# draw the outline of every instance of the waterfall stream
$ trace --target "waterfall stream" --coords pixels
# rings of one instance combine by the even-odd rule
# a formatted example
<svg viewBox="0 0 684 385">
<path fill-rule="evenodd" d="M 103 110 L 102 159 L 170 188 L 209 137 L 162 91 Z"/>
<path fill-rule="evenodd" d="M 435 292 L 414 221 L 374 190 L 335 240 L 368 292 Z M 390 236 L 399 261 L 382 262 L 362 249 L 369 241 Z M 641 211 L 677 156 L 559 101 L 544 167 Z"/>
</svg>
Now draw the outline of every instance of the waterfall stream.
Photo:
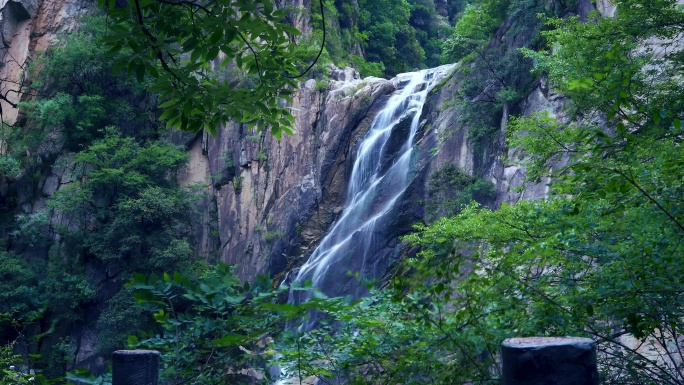
<svg viewBox="0 0 684 385">
<path fill-rule="evenodd" d="M 385 227 L 392 223 L 391 218 L 411 181 L 414 140 L 419 127 L 421 113 L 429 92 L 455 65 L 446 65 L 440 67 L 398 75 L 393 81 L 397 89 L 374 119 L 368 132 L 358 147 L 347 190 L 345 208 L 328 233 L 297 273 L 294 281 L 301 283 L 311 279 L 313 286 L 329 296 L 351 295 L 358 297 L 364 294 L 365 287 L 360 284 L 361 280 L 381 278 L 390 262 L 376 255 L 380 249 L 386 245 L 390 237 L 397 238 L 393 228 L 386 232 Z M 304 291 L 290 291 L 289 303 L 301 303 L 311 298 L 311 293 Z M 300 325 L 299 330 L 311 330 L 314 321 L 309 320 Z M 278 380 L 274 385 L 288 385 L 296 383 L 293 379 Z"/>
<path fill-rule="evenodd" d="M 295 281 L 303 282 L 311 279 L 313 286 L 330 296 L 347 295 L 361 296 L 365 288 L 358 283 L 363 279 L 376 279 L 381 277 L 389 262 L 377 259 L 375 253 L 388 242 L 382 236 L 393 210 L 410 183 L 412 169 L 411 165 L 415 138 L 419 125 L 421 112 L 429 92 L 436 83 L 443 78 L 453 65 L 445 66 L 399 75 L 393 80 L 398 89 L 389 99 L 384 107 L 374 119 L 368 132 L 358 148 L 347 190 L 345 208 L 326 236 L 298 272 Z M 301 303 L 309 297 L 295 298 L 291 291 L 290 301 Z"/>
</svg>

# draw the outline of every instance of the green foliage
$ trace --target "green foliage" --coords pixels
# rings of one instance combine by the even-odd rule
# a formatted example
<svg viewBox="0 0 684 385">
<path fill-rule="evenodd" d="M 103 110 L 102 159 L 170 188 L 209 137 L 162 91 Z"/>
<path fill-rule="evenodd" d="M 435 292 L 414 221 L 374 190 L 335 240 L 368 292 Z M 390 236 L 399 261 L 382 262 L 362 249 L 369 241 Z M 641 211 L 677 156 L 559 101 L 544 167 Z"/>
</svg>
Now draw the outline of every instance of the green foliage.
<svg viewBox="0 0 684 385">
<path fill-rule="evenodd" d="M 107 194 L 110 198 L 115 199 L 120 196 L 127 196 L 132 195 L 147 187 L 157 186 L 170 188 L 175 185 L 174 175 L 178 168 L 185 164 L 187 155 L 178 148 L 165 141 L 154 141 L 142 147 L 133 137 L 124 137 L 114 128 L 106 128 L 105 138 L 95 142 L 85 150 L 76 155 L 75 161 L 84 165 L 83 171 L 87 177 L 86 188 Z"/>
<path fill-rule="evenodd" d="M 457 21 L 450 37 L 443 42 L 441 62 L 448 63 L 463 60 L 475 60 L 490 42 L 494 33 L 502 24 L 505 19 L 513 23 L 506 32 L 506 37 L 511 37 L 531 31 L 534 33 L 539 20 L 535 20 L 537 14 L 544 12 L 541 2 L 534 0 L 476 0 L 467 5 Z"/>
<path fill-rule="evenodd" d="M 318 53 L 324 37 L 323 16 L 325 17 L 325 45 L 321 57 L 314 67 L 314 72 L 311 74 L 313 78 L 317 78 L 321 75 L 328 76 L 328 66 L 333 63 L 342 63 L 347 54 L 346 50 L 350 48 L 349 46 L 345 47 L 342 38 L 341 29 L 336 27 L 335 22 L 340 16 L 332 0 L 323 0 L 323 14 L 322 16 L 318 1 L 311 3 L 311 9 L 310 13 L 313 30 L 310 36 L 301 39 L 298 43 L 298 51 L 303 58 L 313 60 Z"/>
<path fill-rule="evenodd" d="M 162 378 L 205 384 L 239 383 L 249 380 L 250 376 L 240 373 L 242 369 L 262 370 L 266 377 L 263 382 L 273 381 L 268 373 L 269 360 L 275 355 L 271 343 L 282 331 L 282 323 L 300 315 L 311 306 L 299 308 L 293 305 L 277 303 L 278 296 L 287 291 L 286 286 L 274 291 L 271 287 L 272 283 L 267 277 L 260 277 L 254 285 L 241 284 L 230 267 L 224 264 L 219 264 L 197 283 L 193 283 L 188 277 L 177 272 L 171 275 L 145 277 L 137 274 L 129 285 L 139 303 L 152 311 L 163 333 L 143 333 L 140 339 L 134 336 L 129 337 L 129 347 L 156 349 L 160 351 L 163 362 Z"/>
<path fill-rule="evenodd" d="M 451 25 L 455 25 L 458 19 L 462 14 L 465 8 L 469 2 L 466 0 L 447 0 L 447 12 L 449 21 Z"/>
<path fill-rule="evenodd" d="M 460 112 L 459 118 L 469 129 L 469 137 L 477 154 L 487 154 L 486 150 L 493 137 L 501 131 L 501 120 L 506 106 L 510 113 L 522 95 L 527 95 L 537 78 L 530 73 L 532 61 L 521 54 L 518 48 L 535 46 L 543 21 L 538 18 L 529 19 L 528 15 L 545 12 L 540 3 L 531 0 L 499 1 L 485 1 L 469 6 L 455 28 L 454 36 L 444 43 L 446 55 L 456 55 L 445 60 L 462 60 L 462 65 L 456 75 L 462 79 L 456 97 Z M 504 39 L 490 42 L 494 32 L 501 24 L 502 28 L 496 33 L 503 34 Z M 486 25 L 490 28 L 481 29 L 479 25 Z M 501 23 L 508 14 L 506 23 Z"/>
<path fill-rule="evenodd" d="M 231 149 L 227 149 L 220 154 L 219 159 L 223 160 L 224 164 L 227 169 L 233 169 L 235 165 L 233 157 L 233 152 L 235 152 Z"/>
<path fill-rule="evenodd" d="M 19 237 L 30 246 L 39 246 L 48 244 L 51 240 L 50 223 L 49 212 L 46 210 L 45 210 L 30 214 L 20 214 L 16 216 L 16 223 L 17 229 L 11 233 L 15 237 Z"/>
<path fill-rule="evenodd" d="M 77 148 L 99 136 L 96 127 L 103 127 L 108 117 L 104 101 L 102 96 L 83 95 L 75 96 L 59 92 L 53 98 L 32 103 L 25 104 L 29 109 L 36 108 L 35 115 L 32 110 L 31 116 L 37 120 L 42 130 L 58 130 L 64 132 L 72 148 Z"/>
<path fill-rule="evenodd" d="M 328 88 L 330 84 L 330 81 L 325 79 L 323 80 L 316 81 L 314 89 L 317 91 L 321 92 L 325 92 Z"/>
<path fill-rule="evenodd" d="M 22 172 L 20 163 L 15 158 L 11 156 L 6 155 L 4 156 L 0 156 L 0 174 L 4 175 L 6 178 L 15 179 L 19 178 L 21 176 Z"/>
<path fill-rule="evenodd" d="M 673 1 L 661 0 L 645 5 L 636 0 L 615 2 L 621 10 L 615 18 L 598 18 L 595 23 L 582 23 L 575 18 L 565 19 L 551 19 L 548 23 L 553 29 L 544 34 L 553 50 L 539 52 L 525 51 L 527 56 L 534 58 L 536 70 L 547 72 L 552 85 L 573 98 L 574 113 L 588 112 L 598 107 L 607 114 L 609 119 L 629 120 L 623 124 L 635 125 L 638 119 L 657 124 L 673 124 L 675 118 L 681 122 L 680 111 L 683 105 L 674 101 L 681 101 L 682 89 L 676 79 L 681 70 L 682 55 L 672 48 L 678 39 L 677 34 L 683 18 L 681 8 Z M 639 44 L 651 38 L 663 39 L 660 45 Z"/>
<path fill-rule="evenodd" d="M 291 113 L 280 101 L 291 101 L 292 88 L 296 86 L 295 78 L 307 64 L 297 59 L 294 45 L 290 44 L 290 35 L 299 35 L 299 31 L 282 21 L 288 12 L 275 9 L 272 1 L 222 0 L 203 4 L 194 2 L 178 3 L 163 1 L 132 1 L 121 7 L 115 7 L 115 2 L 108 2 L 108 34 L 103 43 L 109 53 L 118 53 L 113 62 L 114 67 L 141 81 L 148 78 L 152 85 L 151 90 L 160 94 L 160 108 L 166 109 L 160 118 L 166 122 L 166 127 L 176 127 L 195 132 L 204 128 L 213 134 L 223 122 L 232 119 L 261 128 L 268 127 L 273 135 L 279 138 L 284 133 L 291 133 L 293 120 Z M 258 80 L 253 88 L 241 86 L 228 77 L 222 76 L 223 69 L 231 62 L 237 70 L 253 76 Z M 107 2 L 103 0 L 97 3 L 102 8 Z"/>
<path fill-rule="evenodd" d="M 240 176 L 236 176 L 234 177 L 233 178 L 233 187 L 235 194 L 239 194 L 241 192 L 242 188 L 242 177 Z"/>
<path fill-rule="evenodd" d="M 269 243 L 271 243 L 275 240 L 282 238 L 285 234 L 281 231 L 268 231 L 264 233 L 264 240 Z"/>
<path fill-rule="evenodd" d="M 176 173 L 185 163 L 187 155 L 179 148 L 162 140 L 139 143 L 135 138 L 123 136 L 117 129 L 110 127 L 103 131 L 104 137 L 95 141 L 85 149 L 74 156 L 76 173 L 79 181 L 59 191 L 48 202 L 49 207 L 68 221 L 63 227 L 56 230 L 61 236 L 66 248 L 65 263 L 49 262 L 55 278 L 46 283 L 50 295 L 48 301 L 50 308 L 62 309 L 58 316 L 73 321 L 78 320 L 92 298 L 92 289 L 80 271 L 88 262 L 96 262 L 100 268 L 110 269 L 124 279 L 136 272 L 150 273 L 173 269 L 191 271 L 194 253 L 188 239 L 195 203 L 194 193 L 177 187 Z M 126 336 L 138 328 L 151 322 L 149 318 L 132 316 L 137 309 L 128 305 L 124 294 L 116 294 L 98 322 L 98 328 L 104 331 L 100 337 L 99 350 L 103 353 L 122 347 Z"/>
<path fill-rule="evenodd" d="M 60 321 L 76 321 L 82 319 L 86 307 L 95 297 L 95 289 L 88 281 L 85 274 L 85 268 L 81 266 L 63 263 L 54 260 L 48 265 L 45 278 L 40 284 L 44 299 L 47 304 L 47 316 Z"/>
<path fill-rule="evenodd" d="M 443 319 L 444 323 L 432 325 L 425 321 L 446 314 L 427 309 L 432 301 L 426 301 L 426 307 L 416 308 L 410 298 L 406 301 L 394 299 L 389 292 L 375 292 L 372 296 L 351 304 L 342 302 L 334 306 L 332 300 L 325 301 L 326 315 L 320 322 L 321 326 L 313 331 L 293 334 L 285 338 L 287 345 L 278 347 L 282 357 L 279 362 L 286 370 L 289 376 L 304 378 L 312 376 L 325 383 L 366 384 L 370 383 L 435 384 L 452 384 L 456 373 L 470 373 L 476 367 L 473 363 L 460 358 L 459 348 L 471 342 L 455 340 L 443 332 L 444 327 L 451 329 L 458 326 L 448 323 L 452 320 Z"/>
<path fill-rule="evenodd" d="M 399 73 L 422 67 L 425 59 L 425 54 L 416 37 L 416 31 L 410 24 L 411 9 L 409 3 L 405 0 L 386 0 L 378 1 L 360 0 L 359 5 L 360 10 L 359 23 L 359 30 L 367 35 L 368 39 L 365 44 L 365 58 L 370 62 L 379 62 L 385 64 L 385 76 L 392 76 Z"/>
<path fill-rule="evenodd" d="M 280 351 L 289 374 L 304 377 L 313 375 L 326 382 L 371 383 L 500 383 L 498 352 L 502 339 L 524 335 L 581 335 L 599 340 L 599 360 L 603 384 L 682 384 L 680 356 L 683 306 L 681 297 L 683 215 L 681 171 L 684 157 L 679 149 L 682 133 L 681 87 L 673 87 L 670 79 L 680 79 L 682 56 L 672 51 L 663 59 L 647 51 L 641 59 L 634 61 L 635 47 L 624 49 L 622 58 L 609 53 L 594 66 L 596 47 L 629 32 L 632 40 L 643 32 L 644 25 L 632 27 L 639 17 L 651 28 L 655 15 L 666 15 L 659 28 L 648 30 L 648 35 L 675 37 L 672 25 L 681 25 L 683 11 L 670 2 L 617 1 L 624 18 L 616 27 L 620 33 L 606 34 L 601 21 L 586 26 L 573 21 L 560 23 L 552 34 L 554 51 L 536 56 L 548 67 L 550 79 L 579 97 L 589 97 L 594 101 L 578 100 L 587 115 L 604 114 L 615 127 L 614 131 L 586 124 L 566 125 L 545 114 L 511 120 L 509 145 L 524 149 L 529 181 L 550 176 L 551 197 L 543 200 L 518 202 L 493 212 L 472 202 L 456 216 L 442 218 L 430 225 L 422 225 L 405 240 L 423 250 L 400 267 L 389 292 L 378 293 L 356 304 L 344 305 L 322 317 L 319 330 L 291 335 Z M 451 166 L 435 174 L 431 188 L 466 186 L 473 181 Z M 492 98 L 506 103 L 516 99 L 519 88 L 499 87 Z M 638 67 L 614 76 L 628 58 Z M 641 340 L 637 345 L 625 344 L 625 334 Z M 630 92 L 609 91 L 637 84 Z M 639 83 L 641 76 L 651 76 L 649 84 Z M 657 62 L 659 76 L 651 71 Z M 557 53 L 565 60 L 550 59 Z"/>
<path fill-rule="evenodd" d="M 265 151 L 263 149 L 258 151 L 256 156 L 258 161 L 263 162 L 265 162 L 268 158 L 268 157 Z"/>
<path fill-rule="evenodd" d="M 41 314 L 42 306 L 40 289 L 38 287 L 39 275 L 29 262 L 19 256 L 7 251 L 0 251 L 0 313 L 6 316 L 12 317 L 15 321 L 24 322 L 30 321 Z"/>
<path fill-rule="evenodd" d="M 20 368 L 24 361 L 22 357 L 14 352 L 15 344 L 13 343 L 0 345 L 0 384 L 5 385 L 26 385 L 30 384 L 43 383 L 43 377 L 27 371 L 25 372 Z"/>
<path fill-rule="evenodd" d="M 184 233 L 191 214 L 191 202 L 185 194 L 178 190 L 165 189 L 158 187 L 152 187 L 140 191 L 139 196 L 119 200 L 106 217 L 102 217 L 102 227 L 100 231 L 89 236 L 86 243 L 91 253 L 104 262 L 127 262 L 126 270 L 130 272 L 137 271 L 155 271 L 170 267 L 179 268 L 179 264 L 186 263 L 192 256 L 192 249 L 185 238 L 174 239 Z"/>
<path fill-rule="evenodd" d="M 311 35 L 301 38 L 297 43 L 297 55 L 301 57 L 306 61 L 312 61 L 318 58 L 315 64 L 307 75 L 311 78 L 318 79 L 326 79 L 329 75 L 329 67 L 334 61 L 326 48 L 325 47 L 319 57 L 318 56 L 322 42 L 322 30 L 314 29 Z M 327 37 L 325 42 L 328 42 Z"/>
<path fill-rule="evenodd" d="M 162 350 L 165 378 L 196 383 L 233 383 L 249 380 L 242 370 L 257 369 L 266 374 L 271 363 L 280 362 L 289 375 L 315 376 L 326 382 L 369 383 L 499 383 L 498 350 L 503 338 L 525 335 L 583 335 L 599 340 L 599 358 L 605 383 L 646 384 L 681 384 L 684 380 L 678 360 L 684 309 L 681 287 L 684 225 L 681 140 L 684 111 L 681 82 L 682 53 L 634 45 L 655 36 L 674 46 L 684 15 L 674 1 L 617 0 L 618 17 L 583 25 L 575 19 L 551 21 L 548 52 L 524 51 L 555 87 L 571 97 L 575 114 L 607 117 L 608 129 L 587 123 L 565 124 L 545 114 L 510 119 L 508 145 L 524 150 L 529 181 L 551 180 L 549 199 L 505 205 L 496 211 L 465 202 L 491 197 L 492 185 L 448 165 L 435 173 L 429 185 L 426 209 L 457 215 L 419 226 L 405 240 L 422 250 L 397 268 L 389 289 L 354 303 L 315 295 L 303 305 L 282 304 L 287 289 L 261 277 L 254 286 L 241 284 L 228 266 L 221 265 L 198 281 L 187 236 L 193 197 L 175 186 L 175 172 L 186 162 L 183 152 L 166 142 L 127 136 L 125 130 L 105 129 L 101 108 L 108 108 L 107 95 L 97 90 L 98 79 L 76 94 L 55 81 L 53 95 L 35 104 L 36 119 L 42 124 L 70 129 L 80 146 L 74 182 L 50 200 L 49 207 L 65 218 L 62 228 L 46 229 L 46 213 L 19 217 L 16 237 L 39 246 L 47 232 L 56 231 L 66 243 L 62 250 L 39 264 L 7 252 L 0 252 L 0 310 L 20 320 L 22 327 L 44 313 L 51 326 L 80 320 L 96 296 L 83 267 L 90 262 L 101 264 L 125 279 L 135 272 L 185 271 L 185 274 L 134 276 L 129 289 L 112 298 L 97 327 L 106 331 L 99 344 L 103 352 L 121 346 L 123 335 L 145 328 L 150 332 L 128 339 L 130 346 Z M 229 116 L 240 106 L 232 105 L 203 121 L 197 102 L 208 107 L 217 101 L 202 93 L 215 85 L 204 62 L 218 54 L 217 42 L 245 28 L 245 37 L 261 51 L 276 40 L 274 57 L 258 56 L 269 67 L 255 75 L 256 57 L 234 36 L 218 49 L 239 58 L 238 71 L 253 69 L 251 74 L 240 79 L 242 86 L 256 80 L 257 92 L 271 92 L 261 83 L 275 76 L 273 58 L 291 59 L 290 51 L 278 45 L 284 26 L 254 19 L 268 10 L 265 3 L 242 2 L 249 24 L 210 26 L 211 16 L 197 22 L 195 32 L 189 25 L 171 26 L 188 17 L 183 7 L 152 1 L 141 3 L 157 41 L 149 40 L 135 18 L 136 9 L 109 10 L 116 15 L 111 28 L 121 41 L 124 68 L 140 76 L 150 73 L 155 84 L 174 84 L 173 72 L 187 83 L 166 95 L 172 111 L 165 117 L 189 128 Z M 475 29 L 512 13 L 536 10 L 534 1 L 488 1 L 474 3 L 455 30 L 477 47 L 468 68 L 463 67 L 460 95 L 473 139 L 482 143 L 494 132 L 501 109 L 514 104 L 530 83 L 526 61 L 509 47 L 484 45 L 493 29 Z M 416 41 L 430 45 L 431 27 L 421 28 L 418 20 L 429 19 L 431 10 L 428 2 L 388 0 L 380 2 L 360 1 L 358 39 L 367 36 L 368 61 L 387 64 L 387 72 L 422 64 Z M 293 327 L 314 308 L 320 329 L 282 335 L 287 321 Z M 23 381 L 23 375 L 5 368 L 15 357 L 5 347 L 0 352 L 0 380 Z M 353 24 L 354 10 L 342 1 L 325 3 L 330 15 Z M 69 340 L 61 340 L 47 359 L 60 364 L 73 348 Z M 154 66 L 186 52 L 190 61 L 167 72 Z M 263 119 L 273 105 L 266 106 L 242 121 L 281 119 L 280 112 Z M 639 338 L 651 354 L 624 344 L 621 335 Z M 331 53 L 352 41 L 342 33 L 327 46 Z M 519 35 L 521 25 L 511 24 L 503 33 L 508 39 Z M 150 326 L 141 309 L 150 310 L 158 327 Z M 281 236 L 277 230 L 262 234 L 268 243 Z M 215 15 L 232 16 L 228 8 L 209 10 Z M 186 102 L 184 98 L 191 84 L 200 85 Z M 242 180 L 235 175 L 232 188 L 239 194 Z M 78 103 L 85 105 L 83 115 L 72 113 Z M 150 48 L 156 56 L 136 55 Z M 219 97 L 242 95 L 230 90 Z M 132 37 L 123 39 L 122 25 Z M 135 291 L 137 306 L 127 295 Z"/>
<path fill-rule="evenodd" d="M 34 338 L 38 340 L 54 332 L 55 325 L 59 322 L 71 322 L 82 319 L 84 310 L 94 297 L 94 289 L 87 281 L 81 268 L 53 260 L 49 265 L 44 261 L 28 261 L 22 257 L 3 251 L 0 255 L 0 310 L 2 317 L 0 321 L 0 334 L 4 342 L 27 338 L 24 334 L 30 325 L 38 325 L 43 322 L 47 324 L 46 329 L 40 330 L 42 334 Z M 46 357 L 39 357 L 37 362 L 45 367 L 55 367 L 60 365 Z"/>
<path fill-rule="evenodd" d="M 27 125 L 20 127 L 2 126 L 1 141 L 8 154 L 0 158 L 0 171 L 10 182 L 26 169 L 26 180 L 37 184 L 57 153 L 67 150 L 76 154 L 62 154 L 63 163 L 51 167 L 64 169 L 63 183 L 54 196 L 47 198 L 47 210 L 18 215 L 3 230 L 10 242 L 2 245 L 17 250 L 17 254 L 0 252 L 0 311 L 12 316 L 15 324 L 1 323 L 0 332 L 4 341 L 25 340 L 27 352 L 41 354 L 32 358 L 45 376 L 56 379 L 63 376 L 67 363 L 74 362 L 75 346 L 69 336 L 75 326 L 93 327 L 100 312 L 98 352 L 106 356 L 111 350 L 123 347 L 127 335 L 150 325 L 152 318 L 139 315 L 139 309 L 126 300 L 126 293 L 116 295 L 118 282 L 125 281 L 135 272 L 151 273 L 167 270 L 183 270 L 190 276 L 198 273 L 189 239 L 197 192 L 178 189 L 176 174 L 186 161 L 184 150 L 158 138 L 155 98 L 144 90 L 150 83 L 133 81 L 111 73 L 116 62 L 133 54 L 132 46 L 110 55 L 102 40 L 110 31 L 104 16 L 86 18 L 73 33 L 60 37 L 56 44 L 32 62 L 29 72 L 33 74 L 34 100 L 21 104 L 27 111 Z M 39 168 L 35 163 L 38 146 L 49 149 Z"/>
<path fill-rule="evenodd" d="M 92 16 L 82 20 L 79 30 L 71 34 L 61 36 L 58 42 L 32 63 L 29 73 L 35 73 L 34 87 L 40 90 L 36 100 L 20 104 L 27 109 L 32 125 L 28 129 L 42 132 L 61 131 L 67 139 L 67 147 L 72 150 L 80 150 L 96 139 L 102 137 L 102 128 L 109 125 L 117 125 L 125 134 L 143 137 L 151 134 L 156 128 L 150 121 L 154 114 L 149 106 L 150 95 L 144 91 L 144 85 L 112 73 L 114 60 L 108 57 L 106 48 L 102 43 L 107 30 L 104 17 Z M 32 146 L 24 141 L 24 146 Z"/>
<path fill-rule="evenodd" d="M 442 62 L 456 62 L 467 56 L 475 53 L 475 51 L 480 50 L 488 43 L 494 30 L 498 27 L 501 21 L 488 12 L 481 6 L 468 5 L 465 10 L 462 16 L 455 25 L 453 35 L 444 42 L 444 46 L 442 54 Z"/>
<path fill-rule="evenodd" d="M 116 350 L 124 348 L 129 335 L 137 334 L 154 323 L 150 313 L 146 311 L 144 307 L 138 305 L 134 297 L 132 289 L 124 288 L 116 294 L 109 300 L 107 308 L 103 312 L 97 321 L 98 337 L 98 350 L 104 353 L 109 353 Z"/>
<path fill-rule="evenodd" d="M 79 368 L 71 372 L 67 372 L 66 379 L 75 383 L 81 383 L 91 385 L 112 385 L 112 373 L 106 373 L 100 376 L 96 376 L 92 373 L 85 369 Z"/>
<path fill-rule="evenodd" d="M 352 55 L 349 60 L 351 65 L 359 71 L 361 77 L 363 78 L 371 76 L 378 77 L 382 77 L 385 71 L 385 67 L 383 63 L 379 62 L 368 62 L 362 57 L 358 55 Z"/>
<path fill-rule="evenodd" d="M 574 125 L 564 125 L 559 123 L 557 119 L 551 117 L 546 113 L 538 113 L 528 117 L 511 117 L 508 128 L 509 132 L 508 144 L 512 147 L 523 147 L 529 154 L 523 163 L 526 168 L 526 176 L 529 181 L 537 182 L 548 173 L 548 166 L 562 161 L 563 155 L 575 149 L 565 146 L 580 140 L 583 133 L 583 129 Z"/>
<path fill-rule="evenodd" d="M 405 72 L 439 64 L 442 40 L 445 36 L 441 27 L 441 20 L 436 12 L 434 2 L 427 0 L 398 0 L 376 1 L 324 0 L 326 24 L 326 49 L 324 55 L 328 54 L 331 61 L 339 66 L 352 65 L 364 76 L 391 77 L 400 72 Z M 317 5 L 312 4 L 311 13 L 314 30 L 313 34 L 320 42 L 322 33 L 321 17 Z"/>
<path fill-rule="evenodd" d="M 681 197 L 684 192 L 679 171 L 684 165 L 684 158 L 679 150 L 682 114 L 681 87 L 675 87 L 672 79 L 681 75 L 682 56 L 674 51 L 658 51 L 653 46 L 638 48 L 631 43 L 655 36 L 674 40 L 676 27 L 684 22 L 684 11 L 673 1 L 646 2 L 617 0 L 617 17 L 584 24 L 575 19 L 551 21 L 556 28 L 547 34 L 552 51 L 539 53 L 527 51 L 548 74 L 550 82 L 571 96 L 575 114 L 607 117 L 612 130 L 585 124 L 566 125 L 545 114 L 511 120 L 509 145 L 522 147 L 527 154 L 528 180 L 537 182 L 541 176 L 550 177 L 551 197 L 537 201 L 520 201 L 493 211 L 472 205 L 453 218 L 443 218 L 428 226 L 422 226 L 406 240 L 423 248 L 417 259 L 410 259 L 406 268 L 417 273 L 398 286 L 420 303 L 431 301 L 431 310 L 447 305 L 455 311 L 441 319 L 434 317 L 432 323 L 461 319 L 460 329 L 447 329 L 460 340 L 477 342 L 466 350 L 471 357 L 494 356 L 503 338 L 519 335 L 583 335 L 599 340 L 599 361 L 604 383 L 648 384 L 680 384 L 683 380 L 679 358 L 683 306 L 680 296 L 681 258 L 684 254 L 680 240 L 684 232 Z M 492 378 L 497 372 L 485 361 L 476 376 L 454 377 L 465 380 Z M 623 335 L 631 335 L 640 341 L 638 346 L 624 343 Z"/>
<path fill-rule="evenodd" d="M 469 175 L 451 163 L 446 163 L 430 177 L 425 208 L 428 220 L 433 220 L 443 216 L 450 216 L 460 212 L 461 208 L 469 203 L 473 200 L 484 203 L 494 198 L 495 193 L 493 185 L 488 181 L 475 177 Z"/>
<path fill-rule="evenodd" d="M 444 35 L 440 34 L 440 27 L 441 21 L 436 11 L 434 1 L 426 0 L 409 0 L 410 10 L 410 18 L 409 22 L 416 32 L 416 38 L 425 52 L 425 64 L 429 67 L 434 67 L 439 65 L 442 46 L 442 39 Z"/>
</svg>

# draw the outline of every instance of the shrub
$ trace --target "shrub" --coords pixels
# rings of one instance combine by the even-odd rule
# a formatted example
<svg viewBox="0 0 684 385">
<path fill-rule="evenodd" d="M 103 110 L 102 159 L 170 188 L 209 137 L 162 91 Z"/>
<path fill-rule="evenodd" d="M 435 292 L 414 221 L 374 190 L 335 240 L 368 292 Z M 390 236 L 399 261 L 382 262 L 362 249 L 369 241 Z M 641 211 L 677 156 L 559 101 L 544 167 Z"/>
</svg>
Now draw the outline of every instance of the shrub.
<svg viewBox="0 0 684 385">
<path fill-rule="evenodd" d="M 431 221 L 443 216 L 447 216 L 457 214 L 462 208 L 473 200 L 482 203 L 489 202 L 495 195 L 494 187 L 491 182 L 478 178 L 469 175 L 451 163 L 445 163 L 441 168 L 432 174 L 428 183 L 428 188 L 425 207 L 428 221 Z"/>
</svg>

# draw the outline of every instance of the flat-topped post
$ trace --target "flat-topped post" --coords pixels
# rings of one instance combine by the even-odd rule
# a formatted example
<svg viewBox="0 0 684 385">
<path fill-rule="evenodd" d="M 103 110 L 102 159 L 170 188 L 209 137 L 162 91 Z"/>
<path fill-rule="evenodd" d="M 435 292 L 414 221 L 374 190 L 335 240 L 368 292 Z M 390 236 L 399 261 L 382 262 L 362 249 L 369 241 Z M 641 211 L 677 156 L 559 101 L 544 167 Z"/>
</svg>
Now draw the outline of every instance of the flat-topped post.
<svg viewBox="0 0 684 385">
<path fill-rule="evenodd" d="M 596 357 L 596 343 L 592 339 L 575 337 L 529 337 L 506 339 L 502 344 L 503 374 L 503 385 L 598 385 L 598 375 Z"/>
<path fill-rule="evenodd" d="M 158 385 L 159 369 L 160 352 L 151 350 L 117 350 L 112 355 L 112 385 Z"/>
</svg>

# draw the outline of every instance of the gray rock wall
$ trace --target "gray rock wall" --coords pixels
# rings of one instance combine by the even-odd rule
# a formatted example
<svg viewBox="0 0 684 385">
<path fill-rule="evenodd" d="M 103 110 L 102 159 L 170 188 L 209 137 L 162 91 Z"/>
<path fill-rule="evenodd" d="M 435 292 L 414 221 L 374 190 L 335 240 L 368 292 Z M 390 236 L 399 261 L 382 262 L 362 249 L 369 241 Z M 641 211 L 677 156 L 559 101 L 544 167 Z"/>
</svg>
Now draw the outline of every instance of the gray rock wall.
<svg viewBox="0 0 684 385">
<path fill-rule="evenodd" d="M 260 273 L 281 274 L 304 261 L 300 259 L 314 247 L 343 208 L 347 177 L 352 163 L 348 160 L 355 152 L 353 148 L 368 127 L 377 108 L 382 105 L 383 97 L 395 90 L 390 81 L 377 78 L 360 80 L 355 71 L 338 71 L 338 80 L 332 80 L 327 90 L 316 90 L 313 82 L 307 82 L 295 96 L 292 108 L 296 121 L 296 133 L 279 141 L 266 133 L 251 131 L 241 125 L 230 123 L 220 129 L 216 137 L 206 136 L 198 137 L 191 151 L 190 167 L 209 174 L 202 177 L 186 176 L 184 182 L 202 180 L 211 182 L 209 195 L 216 201 L 219 246 L 216 252 L 220 259 L 236 266 L 236 272 L 243 279 L 250 280 Z M 199 140 L 204 152 L 196 150 Z M 204 238 L 199 244 L 210 243 Z"/>
</svg>

